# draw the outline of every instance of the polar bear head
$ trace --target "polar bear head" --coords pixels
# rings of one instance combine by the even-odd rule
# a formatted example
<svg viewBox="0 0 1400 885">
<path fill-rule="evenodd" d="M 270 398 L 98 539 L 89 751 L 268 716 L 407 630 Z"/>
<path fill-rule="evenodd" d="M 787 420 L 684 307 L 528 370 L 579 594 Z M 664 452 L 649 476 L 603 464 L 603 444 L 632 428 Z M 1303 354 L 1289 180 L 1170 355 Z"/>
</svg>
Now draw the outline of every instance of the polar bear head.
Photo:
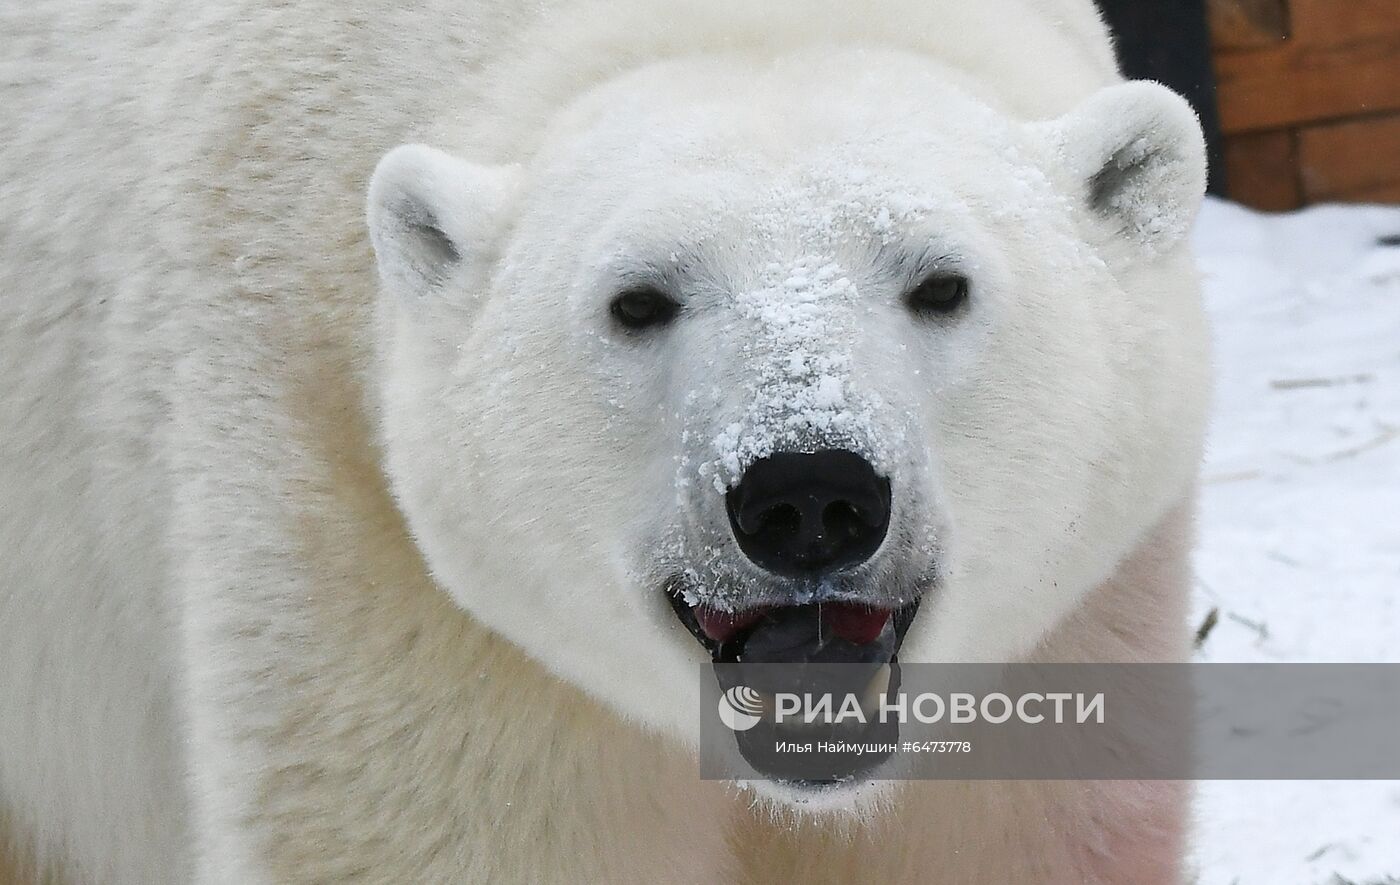
<svg viewBox="0 0 1400 885">
<path fill-rule="evenodd" d="M 1204 332 L 1184 239 L 1204 189 L 1204 147 L 1194 115 L 1179 97 L 1151 83 L 1112 85 L 1057 120 L 1018 122 L 954 73 L 913 55 L 835 49 L 805 51 L 761 63 L 720 56 L 664 62 L 614 78 L 565 107 L 519 166 L 482 166 L 446 147 L 402 146 L 383 158 L 370 186 L 369 221 L 381 275 L 380 394 L 387 473 L 431 572 L 464 609 L 621 714 L 694 743 L 701 663 L 713 659 L 841 656 L 857 660 L 994 661 L 1020 658 L 1120 561 L 1191 484 L 1202 421 Z"/>
</svg>

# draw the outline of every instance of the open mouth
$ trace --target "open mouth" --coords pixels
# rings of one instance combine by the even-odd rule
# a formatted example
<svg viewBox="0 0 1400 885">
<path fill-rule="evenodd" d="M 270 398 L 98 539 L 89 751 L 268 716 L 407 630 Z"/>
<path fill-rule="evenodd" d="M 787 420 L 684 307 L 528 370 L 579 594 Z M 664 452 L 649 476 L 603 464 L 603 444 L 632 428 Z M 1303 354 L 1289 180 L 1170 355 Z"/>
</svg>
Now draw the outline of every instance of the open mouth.
<svg viewBox="0 0 1400 885">
<path fill-rule="evenodd" d="M 879 664 L 893 662 L 919 608 L 920 598 L 899 608 L 883 608 L 848 602 L 811 603 L 798 605 L 767 605 L 734 611 L 723 611 L 704 605 L 689 605 L 675 585 L 666 594 L 679 620 L 710 654 L 714 663 L 828 663 Z"/>
<path fill-rule="evenodd" d="M 919 601 L 892 609 L 843 601 L 786 605 L 765 605 L 727 612 L 703 604 L 689 605 L 678 590 L 667 593 L 678 618 L 710 653 L 720 691 L 749 691 L 766 708 L 778 693 L 860 695 L 863 707 L 878 704 L 880 697 L 898 691 L 900 677 L 897 657 L 902 641 L 918 610 Z M 785 742 L 825 740 L 891 747 L 898 733 L 898 724 L 872 718 L 855 724 L 782 723 L 764 716 L 755 728 L 732 735 L 740 754 L 757 775 L 803 790 L 821 789 L 868 778 L 889 758 L 890 751 L 795 756 L 776 751 Z"/>
<path fill-rule="evenodd" d="M 666 584 L 667 598 L 680 621 L 710 654 L 715 681 L 722 694 L 715 708 L 747 766 L 732 767 L 737 779 L 763 778 L 802 788 L 825 787 L 869 778 L 891 755 L 899 724 L 882 716 L 844 715 L 850 703 L 883 711 L 885 699 L 899 690 L 898 652 L 918 610 L 921 593 L 890 583 L 891 554 L 883 566 L 864 567 L 886 546 L 894 506 L 892 481 L 857 451 L 831 448 L 812 452 L 777 451 L 749 464 L 737 484 L 725 491 L 725 506 L 733 541 L 748 562 L 769 575 L 768 587 L 755 587 L 750 604 L 727 608 L 697 598 L 686 577 L 676 573 Z M 842 715 L 818 717 L 813 711 L 798 716 L 793 705 L 815 697 L 820 708 L 831 710 L 839 696 Z M 818 753 L 787 753 L 787 747 L 819 747 Z"/>
</svg>

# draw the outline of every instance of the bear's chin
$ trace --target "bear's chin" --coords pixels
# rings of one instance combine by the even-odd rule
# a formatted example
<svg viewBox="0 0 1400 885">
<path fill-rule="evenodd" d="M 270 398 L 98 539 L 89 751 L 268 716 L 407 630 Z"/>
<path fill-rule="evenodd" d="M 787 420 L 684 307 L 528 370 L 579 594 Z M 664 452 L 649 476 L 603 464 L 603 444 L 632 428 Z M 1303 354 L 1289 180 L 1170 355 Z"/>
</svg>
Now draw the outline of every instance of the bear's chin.
<svg viewBox="0 0 1400 885">
<path fill-rule="evenodd" d="M 892 805 L 899 783 L 893 780 L 875 780 L 868 777 L 833 783 L 810 783 L 776 780 L 739 780 L 734 784 L 751 798 L 757 808 L 765 809 L 776 818 L 790 817 L 847 820 L 853 823 L 866 822 L 881 815 Z"/>
</svg>

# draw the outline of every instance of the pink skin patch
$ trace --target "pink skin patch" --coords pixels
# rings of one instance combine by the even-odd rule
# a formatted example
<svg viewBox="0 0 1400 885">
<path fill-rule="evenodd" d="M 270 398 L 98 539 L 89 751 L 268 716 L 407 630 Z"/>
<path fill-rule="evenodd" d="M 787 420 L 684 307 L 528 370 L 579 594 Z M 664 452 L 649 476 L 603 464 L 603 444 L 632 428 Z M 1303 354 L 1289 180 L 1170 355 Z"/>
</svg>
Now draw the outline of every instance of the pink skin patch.
<svg viewBox="0 0 1400 885">
<path fill-rule="evenodd" d="M 725 642 L 735 634 L 750 627 L 769 611 L 769 607 L 760 607 L 738 612 L 722 612 L 702 605 L 694 608 L 693 613 L 700 628 L 709 638 L 718 642 Z"/>
<path fill-rule="evenodd" d="M 832 603 L 821 606 L 821 614 L 823 625 L 841 638 L 856 645 L 864 645 L 873 642 L 880 636 L 892 614 L 891 610 L 875 609 L 860 605 L 844 603 Z"/>
</svg>

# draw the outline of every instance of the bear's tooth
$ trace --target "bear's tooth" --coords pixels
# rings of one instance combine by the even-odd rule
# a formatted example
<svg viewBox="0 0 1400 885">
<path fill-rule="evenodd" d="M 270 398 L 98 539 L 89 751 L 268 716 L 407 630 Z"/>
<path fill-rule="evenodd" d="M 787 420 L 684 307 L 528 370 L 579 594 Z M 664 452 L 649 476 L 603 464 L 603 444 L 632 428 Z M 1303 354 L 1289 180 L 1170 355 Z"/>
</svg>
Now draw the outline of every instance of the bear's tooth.
<svg viewBox="0 0 1400 885">
<path fill-rule="evenodd" d="M 861 697 L 861 709 L 868 719 L 878 713 L 883 696 L 889 691 L 892 673 L 891 665 L 887 663 L 880 666 L 874 673 L 862 692 Z"/>
</svg>

